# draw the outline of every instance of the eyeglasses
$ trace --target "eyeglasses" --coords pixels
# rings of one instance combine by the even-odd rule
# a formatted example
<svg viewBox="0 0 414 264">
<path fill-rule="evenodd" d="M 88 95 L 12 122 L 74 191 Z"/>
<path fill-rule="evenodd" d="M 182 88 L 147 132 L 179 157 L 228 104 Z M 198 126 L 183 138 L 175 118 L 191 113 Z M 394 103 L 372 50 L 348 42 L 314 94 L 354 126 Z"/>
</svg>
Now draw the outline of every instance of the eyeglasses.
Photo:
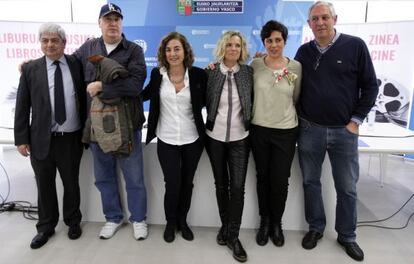
<svg viewBox="0 0 414 264">
<path fill-rule="evenodd" d="M 318 57 L 317 55 L 316 60 L 313 66 L 314 70 L 316 71 L 319 66 L 321 59 L 323 55 L 323 53 L 319 52 Z"/>
<path fill-rule="evenodd" d="M 41 44 L 46 45 L 50 42 L 53 44 L 57 44 L 61 42 L 61 39 L 59 38 L 43 38 L 43 36 L 40 40 Z"/>
</svg>

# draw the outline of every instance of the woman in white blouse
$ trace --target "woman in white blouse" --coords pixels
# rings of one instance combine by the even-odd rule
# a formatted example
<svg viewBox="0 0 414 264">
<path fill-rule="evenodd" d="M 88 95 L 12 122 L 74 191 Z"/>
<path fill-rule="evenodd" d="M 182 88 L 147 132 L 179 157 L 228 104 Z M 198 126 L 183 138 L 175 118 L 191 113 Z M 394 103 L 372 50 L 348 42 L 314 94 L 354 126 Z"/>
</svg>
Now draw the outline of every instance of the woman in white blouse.
<svg viewBox="0 0 414 264">
<path fill-rule="evenodd" d="M 157 153 L 164 176 L 165 185 L 164 208 L 167 222 L 163 237 L 166 242 L 173 242 L 176 230 L 180 230 L 183 238 L 187 240 L 193 240 L 194 236 L 186 221 L 191 202 L 194 175 L 203 150 L 205 129 L 201 111 L 204 101 L 207 77 L 204 70 L 193 66 L 194 58 L 191 47 L 184 35 L 177 32 L 171 32 L 162 39 L 158 51 L 158 57 L 159 67 L 154 68 L 151 73 L 151 78 L 143 93 L 144 100 L 150 100 L 150 108 L 148 120 L 148 127 L 146 143 L 148 144 L 154 137 L 158 137 L 157 146 Z"/>
</svg>

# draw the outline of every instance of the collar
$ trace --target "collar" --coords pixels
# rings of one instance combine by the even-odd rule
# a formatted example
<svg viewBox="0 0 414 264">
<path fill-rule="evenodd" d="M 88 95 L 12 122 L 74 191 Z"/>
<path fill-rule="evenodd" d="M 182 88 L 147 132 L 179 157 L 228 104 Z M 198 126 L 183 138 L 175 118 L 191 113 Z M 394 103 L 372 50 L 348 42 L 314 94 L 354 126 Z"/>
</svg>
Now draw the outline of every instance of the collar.
<svg viewBox="0 0 414 264">
<path fill-rule="evenodd" d="M 68 65 L 67 64 L 66 57 L 63 55 L 57 60 L 62 64 Z M 46 60 L 46 64 L 48 67 L 53 65 L 53 62 L 56 60 L 52 60 L 46 56 L 45 55 Z"/>
<path fill-rule="evenodd" d="M 232 67 L 230 68 L 226 66 L 222 61 L 220 64 L 220 71 L 224 74 L 226 75 L 228 71 L 232 71 L 233 73 L 233 74 L 239 71 L 240 69 L 240 65 L 238 63 Z"/>
<path fill-rule="evenodd" d="M 160 68 L 159 71 L 163 78 L 165 78 L 169 79 L 168 73 L 166 67 L 164 67 L 164 66 Z M 184 81 L 187 86 L 187 83 L 189 79 L 189 75 L 188 68 L 186 68 L 184 76 Z"/>
<path fill-rule="evenodd" d="M 122 38 L 120 42 L 119 44 L 118 42 L 118 45 L 121 44 L 123 48 L 127 49 L 127 40 L 123 32 L 122 35 L 121 33 Z M 103 35 L 102 37 L 101 35 L 100 40 L 101 41 L 104 46 L 105 44 L 105 43 L 103 39 Z"/>
<path fill-rule="evenodd" d="M 342 33 L 338 32 L 335 28 L 335 34 L 333 38 L 327 46 L 323 48 L 320 46 L 316 39 L 314 41 L 315 45 L 319 51 L 319 52 L 323 53 L 327 51 L 337 40 L 341 34 Z"/>
</svg>

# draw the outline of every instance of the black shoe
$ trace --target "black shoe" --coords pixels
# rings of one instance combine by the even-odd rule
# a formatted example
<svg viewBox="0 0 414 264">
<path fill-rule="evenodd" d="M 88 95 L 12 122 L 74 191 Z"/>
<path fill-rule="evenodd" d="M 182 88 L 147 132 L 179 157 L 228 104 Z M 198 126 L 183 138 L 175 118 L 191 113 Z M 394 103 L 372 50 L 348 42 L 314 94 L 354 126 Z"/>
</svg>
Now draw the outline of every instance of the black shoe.
<svg viewBox="0 0 414 264">
<path fill-rule="evenodd" d="M 256 235 L 256 241 L 258 245 L 263 246 L 267 244 L 269 238 L 270 232 L 270 219 L 267 217 L 262 217 L 261 220 L 259 229 Z"/>
<path fill-rule="evenodd" d="M 194 239 L 194 235 L 192 231 L 189 227 L 186 221 L 181 221 L 179 225 L 178 226 L 178 230 L 181 230 L 181 234 L 184 239 L 190 241 L 192 241 Z"/>
<path fill-rule="evenodd" d="M 340 241 L 338 238 L 338 243 L 343 247 L 348 255 L 353 259 L 357 261 L 363 261 L 364 257 L 364 254 L 362 250 L 356 242 L 346 242 Z"/>
<path fill-rule="evenodd" d="M 285 240 L 282 228 L 281 229 L 281 224 L 277 224 L 275 225 L 274 225 L 272 230 L 270 234 L 270 237 L 274 245 L 278 247 L 282 247 L 284 244 Z"/>
<path fill-rule="evenodd" d="M 243 247 L 242 247 L 241 243 L 239 239 L 235 239 L 231 241 L 227 241 L 227 246 L 232 250 L 234 259 L 235 259 L 240 262 L 246 262 L 247 258 L 247 254 Z"/>
<path fill-rule="evenodd" d="M 69 227 L 68 234 L 69 239 L 70 239 L 74 240 L 79 238 L 81 236 L 82 232 L 82 230 L 79 224 L 75 224 L 75 225 Z"/>
<path fill-rule="evenodd" d="M 220 229 L 217 235 L 216 240 L 219 245 L 226 245 L 227 243 L 226 244 L 227 238 L 227 226 L 223 225 Z"/>
<path fill-rule="evenodd" d="M 323 234 L 320 233 L 315 231 L 311 230 L 305 235 L 302 241 L 302 247 L 305 249 L 312 249 L 317 246 L 317 241 L 323 237 Z"/>
<path fill-rule="evenodd" d="M 168 223 L 167 223 L 163 236 L 164 240 L 169 243 L 171 243 L 175 238 L 175 225 Z"/>
<path fill-rule="evenodd" d="M 46 244 L 48 240 L 55 232 L 54 229 L 53 231 L 47 232 L 41 232 L 37 233 L 37 234 L 32 240 L 30 244 L 30 247 L 33 249 L 37 249 L 41 247 L 45 244 Z"/>
</svg>

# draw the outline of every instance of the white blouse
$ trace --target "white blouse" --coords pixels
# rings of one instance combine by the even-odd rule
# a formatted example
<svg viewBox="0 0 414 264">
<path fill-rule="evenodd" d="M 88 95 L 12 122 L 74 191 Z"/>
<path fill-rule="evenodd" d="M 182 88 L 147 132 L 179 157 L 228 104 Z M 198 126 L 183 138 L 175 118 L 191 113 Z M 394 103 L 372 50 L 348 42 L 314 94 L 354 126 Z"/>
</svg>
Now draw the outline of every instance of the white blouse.
<svg viewBox="0 0 414 264">
<path fill-rule="evenodd" d="M 163 77 L 160 89 L 160 113 L 156 130 L 156 134 L 159 139 L 168 144 L 175 145 L 182 145 L 195 142 L 199 137 L 194 118 L 192 109 L 191 96 L 190 92 L 188 70 L 186 70 L 184 78 L 184 85 L 186 86 L 177 93 L 173 84 L 170 80 L 165 68 L 164 67 L 159 70 Z"/>
</svg>

